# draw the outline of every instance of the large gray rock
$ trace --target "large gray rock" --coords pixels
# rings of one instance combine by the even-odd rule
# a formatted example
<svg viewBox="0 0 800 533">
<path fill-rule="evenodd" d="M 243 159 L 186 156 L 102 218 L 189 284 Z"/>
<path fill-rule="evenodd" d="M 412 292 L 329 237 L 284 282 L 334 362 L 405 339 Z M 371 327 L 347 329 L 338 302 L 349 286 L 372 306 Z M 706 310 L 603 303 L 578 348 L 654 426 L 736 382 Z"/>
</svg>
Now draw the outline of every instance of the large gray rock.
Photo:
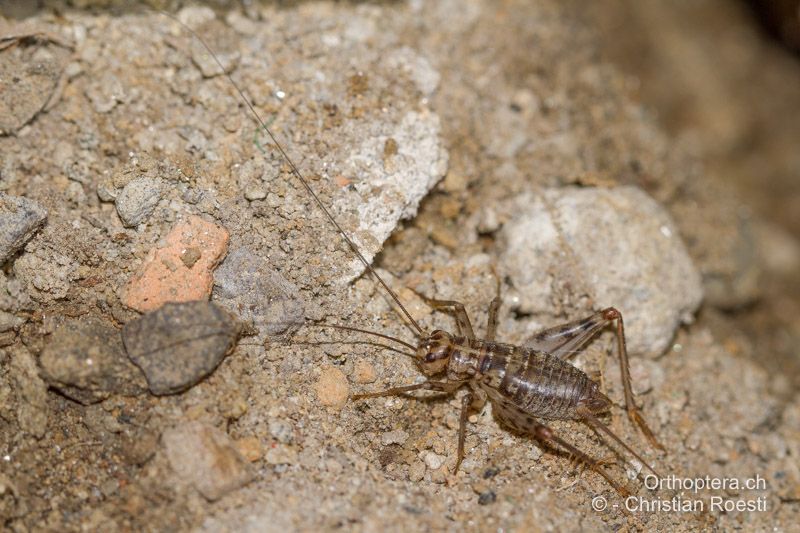
<svg viewBox="0 0 800 533">
<path fill-rule="evenodd" d="M 701 278 L 688 255 L 674 224 L 664 209 L 637 187 L 621 187 L 612 189 L 596 188 L 547 189 L 542 195 L 527 194 L 515 199 L 513 209 L 519 214 L 503 228 L 506 247 L 502 260 L 515 289 L 514 304 L 522 313 L 547 314 L 564 291 L 590 297 L 592 308 L 617 307 L 624 315 L 629 352 L 657 355 L 665 351 L 679 324 L 690 322 L 703 297 Z"/>
</svg>

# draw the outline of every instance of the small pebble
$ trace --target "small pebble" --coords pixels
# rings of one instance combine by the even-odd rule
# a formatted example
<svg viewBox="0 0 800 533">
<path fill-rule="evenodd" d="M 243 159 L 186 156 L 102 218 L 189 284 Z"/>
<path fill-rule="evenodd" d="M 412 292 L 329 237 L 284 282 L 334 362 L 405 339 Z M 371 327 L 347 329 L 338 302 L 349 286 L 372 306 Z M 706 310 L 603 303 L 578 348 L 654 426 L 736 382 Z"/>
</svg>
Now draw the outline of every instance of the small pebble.
<svg viewBox="0 0 800 533">
<path fill-rule="evenodd" d="M 496 492 L 490 490 L 480 494 L 477 502 L 481 505 L 488 505 L 495 502 L 497 498 Z"/>
<path fill-rule="evenodd" d="M 377 379 L 377 375 L 375 369 L 371 363 L 362 359 L 360 359 L 355 362 L 353 372 L 353 378 L 356 383 L 361 384 L 367 384 L 372 383 Z"/>
<path fill-rule="evenodd" d="M 227 251 L 229 234 L 226 229 L 196 216 L 191 216 L 176 225 L 164 239 L 164 246 L 151 249 L 139 271 L 133 276 L 124 290 L 122 300 L 126 306 L 144 312 L 155 310 L 167 302 L 184 302 L 209 299 L 212 287 L 212 272 Z"/>
<path fill-rule="evenodd" d="M 407 432 L 403 430 L 395 430 L 393 431 L 386 432 L 381 435 L 381 443 L 383 446 L 387 446 L 391 444 L 397 444 L 401 445 L 405 443 L 409 436 Z"/>
<path fill-rule="evenodd" d="M 315 386 L 315 389 L 320 403 L 324 406 L 332 407 L 336 409 L 341 409 L 346 403 L 349 395 L 350 389 L 346 376 L 338 367 L 328 366 L 323 368 L 320 376 Z"/>
<path fill-rule="evenodd" d="M 190 269 L 194 266 L 196 262 L 200 259 L 202 255 L 202 251 L 197 247 L 189 247 L 181 253 L 181 260 L 186 267 Z"/>
<path fill-rule="evenodd" d="M 96 191 L 98 198 L 101 202 L 114 202 L 119 194 L 112 184 L 108 183 L 102 183 L 97 186 Z"/>
<path fill-rule="evenodd" d="M 267 196 L 267 191 L 260 187 L 248 187 L 244 193 L 245 198 L 250 201 L 253 201 L 265 199 Z"/>
<path fill-rule="evenodd" d="M 4 263 L 24 246 L 24 245 L 44 223 L 47 217 L 47 211 L 37 203 L 24 197 L 16 197 L 0 192 L 0 264 Z"/>
<path fill-rule="evenodd" d="M 280 442 L 285 443 L 291 443 L 294 436 L 293 426 L 288 421 L 281 419 L 275 418 L 270 420 L 268 425 L 271 436 Z"/>
<path fill-rule="evenodd" d="M 117 196 L 115 202 L 118 215 L 126 227 L 134 227 L 142 223 L 151 215 L 161 198 L 163 186 L 161 180 L 145 177 L 140 177 L 130 181 Z"/>
<path fill-rule="evenodd" d="M 269 262 L 249 248 L 244 247 L 231 251 L 214 274 L 214 301 L 235 312 L 245 322 L 252 323 L 258 330 L 257 340 L 264 342 L 268 336 L 275 335 L 286 331 L 294 324 L 302 323 L 304 314 L 304 303 L 297 288 L 269 267 Z"/>
<path fill-rule="evenodd" d="M 410 465 L 408 472 L 408 476 L 410 481 L 415 482 L 421 481 L 424 477 L 426 466 L 424 462 L 417 460 Z"/>
<path fill-rule="evenodd" d="M 443 465 L 446 458 L 443 456 L 431 451 L 426 451 L 423 457 L 425 462 L 429 469 L 433 470 L 437 470 Z"/>
<path fill-rule="evenodd" d="M 246 459 L 237 451 L 236 447 L 227 434 L 212 426 L 199 422 L 188 422 L 165 431 L 162 436 L 162 442 L 170 465 L 179 477 L 189 482 L 208 500 L 214 501 L 251 481 L 254 475 Z"/>
<path fill-rule="evenodd" d="M 252 463 L 261 459 L 263 455 L 263 447 L 259 439 L 254 436 L 250 436 L 239 439 L 235 443 L 236 449 L 246 460 Z"/>
<path fill-rule="evenodd" d="M 122 336 L 129 357 L 145 374 L 151 392 L 158 395 L 179 393 L 194 385 L 213 371 L 232 347 L 238 334 L 238 325 L 227 313 L 213 303 L 206 302 L 168 303 L 160 309 L 127 323 L 123 329 Z"/>
</svg>

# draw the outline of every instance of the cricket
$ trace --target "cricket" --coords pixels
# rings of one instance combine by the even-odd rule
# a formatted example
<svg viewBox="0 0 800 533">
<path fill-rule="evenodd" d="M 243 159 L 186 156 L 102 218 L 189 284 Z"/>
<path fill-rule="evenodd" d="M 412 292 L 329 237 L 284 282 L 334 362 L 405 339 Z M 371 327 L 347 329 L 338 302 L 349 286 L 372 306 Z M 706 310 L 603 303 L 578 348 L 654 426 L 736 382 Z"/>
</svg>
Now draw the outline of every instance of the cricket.
<svg viewBox="0 0 800 533">
<path fill-rule="evenodd" d="M 420 383 L 393 386 L 384 390 L 354 394 L 350 400 L 360 401 L 418 391 L 429 391 L 451 394 L 463 387 L 470 389 L 461 400 L 454 473 L 458 470 L 465 456 L 465 443 L 470 410 L 479 409 L 488 401 L 498 419 L 509 428 L 534 438 L 553 450 L 579 461 L 604 478 L 615 491 L 625 498 L 630 492 L 605 470 L 602 463 L 570 443 L 569 439 L 556 433 L 545 421 L 552 420 L 577 420 L 610 439 L 655 475 L 661 475 L 631 447 L 615 434 L 599 417 L 610 412 L 612 401 L 601 391 L 598 383 L 569 362 L 569 358 L 582 350 L 606 328 L 613 328 L 628 417 L 655 449 L 664 450 L 646 422 L 633 394 L 622 313 L 614 307 L 607 307 L 587 317 L 540 331 L 525 347 L 497 341 L 497 317 L 502 302 L 500 278 L 496 275 L 496 295 L 489 305 L 487 325 L 483 337 L 477 336 L 463 303 L 456 300 L 435 299 L 425 295 L 419 295 L 432 309 L 449 312 L 455 318 L 456 333 L 441 330 L 427 331 L 415 320 L 398 295 L 377 272 L 320 198 L 241 88 L 226 69 L 209 44 L 194 30 L 169 13 L 159 12 L 176 22 L 201 43 L 241 98 L 258 127 L 265 133 L 296 179 L 369 273 L 395 304 L 416 335 L 416 341 L 407 341 L 378 332 L 337 324 L 321 324 L 317 326 L 364 334 L 390 341 L 406 349 L 427 379 Z"/>
<path fill-rule="evenodd" d="M 498 1 L 59 0 L 0 3 L 0 531 L 626 531 L 791 530 L 798 518 L 800 434 L 800 246 L 796 141 L 800 136 L 797 47 L 767 26 L 767 7 L 734 3 Z"/>
</svg>

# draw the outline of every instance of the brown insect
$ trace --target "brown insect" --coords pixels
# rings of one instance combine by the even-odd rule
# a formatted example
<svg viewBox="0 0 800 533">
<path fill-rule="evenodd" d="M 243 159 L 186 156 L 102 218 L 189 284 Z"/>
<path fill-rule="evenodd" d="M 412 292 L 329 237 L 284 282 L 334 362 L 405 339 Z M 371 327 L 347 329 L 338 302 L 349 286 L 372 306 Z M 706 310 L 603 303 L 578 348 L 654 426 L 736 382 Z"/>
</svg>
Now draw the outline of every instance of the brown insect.
<svg viewBox="0 0 800 533">
<path fill-rule="evenodd" d="M 453 393 L 464 385 L 471 389 L 462 397 L 455 473 L 463 460 L 468 414 L 473 402 L 490 402 L 497 417 L 511 428 L 534 437 L 553 448 L 560 449 L 583 462 L 603 477 L 621 495 L 628 496 L 628 491 L 604 470 L 599 462 L 563 439 L 541 420 L 579 420 L 611 438 L 656 475 L 655 470 L 596 417 L 610 411 L 611 401 L 588 375 L 568 362 L 567 358 L 581 350 L 606 327 L 614 324 L 627 413 L 653 446 L 663 450 L 646 423 L 632 393 L 622 314 L 612 306 L 585 318 L 541 331 L 527 346 L 516 346 L 495 341 L 498 311 L 501 303 L 499 278 L 496 294 L 489 307 L 486 335 L 481 339 L 476 337 L 464 305 L 458 301 L 433 299 L 420 295 L 433 309 L 451 310 L 456 320 L 457 336 L 438 329 L 429 333 L 414 319 L 395 293 L 366 260 L 357 246 L 339 224 L 319 198 L 240 88 L 225 69 L 211 48 L 196 32 L 168 13 L 161 13 L 177 22 L 202 43 L 248 107 L 259 127 L 265 131 L 295 177 L 360 260 L 395 303 L 416 332 L 419 341 L 415 345 L 388 335 L 359 328 L 340 325 L 320 326 L 367 334 L 394 342 L 412 350 L 417 365 L 429 379 L 421 383 L 394 387 L 382 391 L 353 395 L 354 400 L 402 394 L 419 390 Z"/>
</svg>

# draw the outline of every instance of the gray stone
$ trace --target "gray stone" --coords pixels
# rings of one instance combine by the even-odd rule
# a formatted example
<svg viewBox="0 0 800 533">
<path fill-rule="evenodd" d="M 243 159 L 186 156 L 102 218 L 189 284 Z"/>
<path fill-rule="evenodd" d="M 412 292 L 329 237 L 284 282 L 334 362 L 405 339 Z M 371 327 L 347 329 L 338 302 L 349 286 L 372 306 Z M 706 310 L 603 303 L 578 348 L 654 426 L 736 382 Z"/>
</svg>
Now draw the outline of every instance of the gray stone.
<svg viewBox="0 0 800 533">
<path fill-rule="evenodd" d="M 267 191 L 263 187 L 257 186 L 250 186 L 245 189 L 244 194 L 245 198 L 250 201 L 261 200 L 265 199 L 267 196 Z"/>
<path fill-rule="evenodd" d="M 559 304 L 565 292 L 584 293 L 591 298 L 591 306 L 596 309 L 613 305 L 624 315 L 628 348 L 632 353 L 660 354 L 666 349 L 679 324 L 690 322 L 703 297 L 701 278 L 687 253 L 674 224 L 664 209 L 637 187 L 621 187 L 612 189 L 586 188 L 547 189 L 543 195 L 524 195 L 515 199 L 510 209 L 519 214 L 502 229 L 507 248 L 502 259 L 515 290 L 512 300 L 520 311 L 535 314 L 546 314 Z"/>
<path fill-rule="evenodd" d="M 47 217 L 47 211 L 35 202 L 26 198 L 11 196 L 0 192 L 0 264 L 4 263 L 20 249 L 44 223 Z"/>
<path fill-rule="evenodd" d="M 117 196 L 115 201 L 118 214 L 126 227 L 134 227 L 145 221 L 152 213 L 161 198 L 163 186 L 161 180 L 144 177 L 139 177 L 128 182 Z"/>
<path fill-rule="evenodd" d="M 213 371 L 233 346 L 238 334 L 238 325 L 227 313 L 213 303 L 197 301 L 184 303 L 169 303 L 160 308 L 126 324 L 122 333 L 123 341 L 129 357 L 145 374 L 151 392 L 158 395 L 179 393 L 194 385 Z"/>
<path fill-rule="evenodd" d="M 83 319 L 70 320 L 59 326 L 52 335 L 40 358 L 43 378 L 52 386 L 68 397 L 86 405 L 104 400 L 114 394 L 126 395 L 130 396 L 140 394 L 148 389 L 142 372 L 127 358 L 119 331 L 94 316 Z"/>
<path fill-rule="evenodd" d="M 270 269 L 267 262 L 250 249 L 242 247 L 229 253 L 223 262 L 214 273 L 214 284 L 213 297 L 216 302 L 235 313 L 245 322 L 251 322 L 258 330 L 258 339 L 263 342 L 268 335 L 276 335 L 285 331 L 292 325 L 303 323 L 304 307 L 297 288 L 276 272 Z"/>
</svg>

